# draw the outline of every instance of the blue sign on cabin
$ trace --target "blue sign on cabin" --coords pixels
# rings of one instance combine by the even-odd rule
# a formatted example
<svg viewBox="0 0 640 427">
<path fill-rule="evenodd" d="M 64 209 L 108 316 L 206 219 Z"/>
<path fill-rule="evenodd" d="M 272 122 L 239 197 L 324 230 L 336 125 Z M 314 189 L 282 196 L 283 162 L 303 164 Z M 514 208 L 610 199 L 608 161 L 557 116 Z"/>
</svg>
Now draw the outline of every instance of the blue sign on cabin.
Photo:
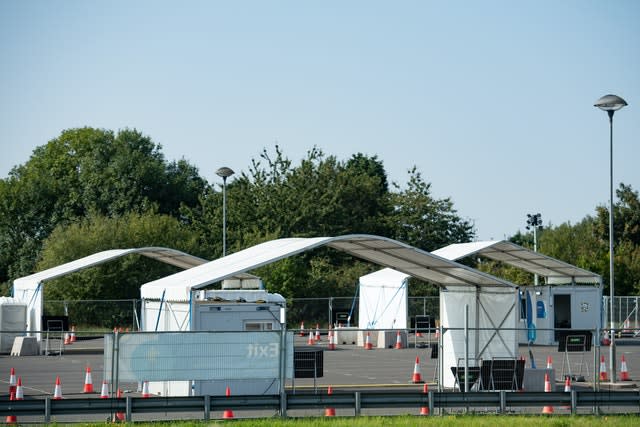
<svg viewBox="0 0 640 427">
<path fill-rule="evenodd" d="M 537 318 L 538 318 L 542 319 L 547 317 L 544 302 L 542 301 L 537 301 L 536 305 L 537 307 Z"/>
</svg>

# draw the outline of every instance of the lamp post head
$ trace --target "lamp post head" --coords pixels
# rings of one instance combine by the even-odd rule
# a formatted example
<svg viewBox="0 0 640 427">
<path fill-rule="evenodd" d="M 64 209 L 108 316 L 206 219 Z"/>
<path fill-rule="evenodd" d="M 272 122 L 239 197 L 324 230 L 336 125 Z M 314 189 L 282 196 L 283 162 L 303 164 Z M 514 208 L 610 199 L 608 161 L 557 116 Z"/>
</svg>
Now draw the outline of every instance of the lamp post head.
<svg viewBox="0 0 640 427">
<path fill-rule="evenodd" d="M 225 167 L 220 167 L 216 172 L 217 175 L 223 178 L 223 180 L 224 180 L 235 173 L 231 168 Z"/>
<path fill-rule="evenodd" d="M 599 108 L 604 111 L 610 112 L 614 112 L 622 108 L 627 105 L 628 105 L 626 101 L 620 97 L 616 95 L 609 94 L 602 97 L 595 102 L 594 106 Z"/>
</svg>

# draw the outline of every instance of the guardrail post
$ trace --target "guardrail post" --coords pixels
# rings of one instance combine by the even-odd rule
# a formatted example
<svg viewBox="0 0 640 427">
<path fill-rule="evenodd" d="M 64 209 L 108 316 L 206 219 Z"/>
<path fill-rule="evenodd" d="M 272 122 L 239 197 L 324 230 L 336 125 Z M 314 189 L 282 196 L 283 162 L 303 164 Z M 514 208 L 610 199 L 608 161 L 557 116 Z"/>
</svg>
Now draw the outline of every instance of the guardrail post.
<svg viewBox="0 0 640 427">
<path fill-rule="evenodd" d="M 283 418 L 287 418 L 287 395 L 285 391 L 283 390 L 280 395 L 280 405 L 279 412 L 281 417 Z"/>
<path fill-rule="evenodd" d="M 434 395 L 432 391 L 429 391 L 428 394 L 428 402 L 429 414 L 433 415 L 434 407 Z"/>
<path fill-rule="evenodd" d="M 126 422 L 131 422 L 132 420 L 132 400 L 131 396 L 127 396 L 126 399 L 125 404 L 126 402 L 125 418 Z"/>
<path fill-rule="evenodd" d="M 500 413 L 502 414 L 506 412 L 506 391 L 504 390 L 500 390 Z"/>
<path fill-rule="evenodd" d="M 574 415 L 576 414 L 577 410 L 577 393 L 575 389 L 572 389 L 571 392 L 571 414 Z"/>
<path fill-rule="evenodd" d="M 50 424 L 51 416 L 51 401 L 49 397 L 45 398 L 45 407 L 44 422 L 48 424 L 49 422 Z"/>
<path fill-rule="evenodd" d="M 204 419 L 205 421 L 209 421 L 210 419 L 210 397 L 209 395 L 205 395 L 204 398 Z"/>
<path fill-rule="evenodd" d="M 354 410 L 355 416 L 360 416 L 361 412 L 361 397 L 360 392 L 356 391 L 355 393 L 354 391 Z"/>
</svg>

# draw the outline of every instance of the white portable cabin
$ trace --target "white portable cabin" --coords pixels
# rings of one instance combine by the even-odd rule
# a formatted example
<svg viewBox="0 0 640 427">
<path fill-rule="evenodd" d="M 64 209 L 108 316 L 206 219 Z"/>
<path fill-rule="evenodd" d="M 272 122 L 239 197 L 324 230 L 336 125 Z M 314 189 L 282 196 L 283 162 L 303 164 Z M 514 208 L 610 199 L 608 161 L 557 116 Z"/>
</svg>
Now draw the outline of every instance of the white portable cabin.
<svg viewBox="0 0 640 427">
<path fill-rule="evenodd" d="M 26 330 L 27 310 L 27 304 L 14 298 L 0 297 L 0 353 L 10 353 L 13 346 L 14 339 L 19 336 L 23 336 Z"/>
<path fill-rule="evenodd" d="M 281 324 L 284 323 L 286 300 L 279 294 L 269 293 L 263 289 L 262 281 L 255 276 L 242 273 L 222 281 L 222 290 L 191 290 L 190 286 L 185 286 L 184 292 L 190 295 L 190 299 L 176 298 L 175 293 L 168 295 L 163 289 L 152 286 L 142 287 L 142 331 L 205 331 L 228 332 L 251 331 L 274 331 L 281 330 Z M 184 381 L 157 381 L 149 382 L 149 393 L 164 396 L 213 395 L 224 395 L 228 385 L 235 395 L 260 394 L 277 394 L 279 383 L 271 379 L 235 379 L 223 382 L 210 380 Z"/>
<path fill-rule="evenodd" d="M 472 256 L 484 257 L 510 265 L 541 277 L 545 284 L 537 286 L 524 286 L 520 288 L 519 331 L 518 337 L 519 343 L 524 344 L 529 342 L 525 312 L 527 290 L 532 301 L 534 317 L 533 324 L 536 330 L 535 344 L 552 345 L 557 343 L 558 334 L 553 332 L 554 328 L 585 330 L 595 330 L 603 326 L 602 294 L 602 280 L 599 275 L 523 247 L 507 241 L 484 241 L 449 245 L 432 253 L 451 259 L 457 260 Z"/>
</svg>

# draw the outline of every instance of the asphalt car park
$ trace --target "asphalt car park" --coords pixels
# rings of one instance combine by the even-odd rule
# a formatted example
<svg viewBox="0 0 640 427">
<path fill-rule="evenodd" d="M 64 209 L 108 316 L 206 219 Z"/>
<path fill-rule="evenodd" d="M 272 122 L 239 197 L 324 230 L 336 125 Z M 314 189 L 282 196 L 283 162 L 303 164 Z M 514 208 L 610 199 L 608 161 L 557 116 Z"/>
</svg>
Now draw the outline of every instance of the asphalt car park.
<svg viewBox="0 0 640 427">
<path fill-rule="evenodd" d="M 335 350 L 328 350 L 326 336 L 312 348 L 323 350 L 322 376 L 315 378 L 297 378 L 287 383 L 288 393 L 309 392 L 325 393 L 330 385 L 335 393 L 357 390 L 423 390 L 423 385 L 411 382 L 416 360 L 419 357 L 422 378 L 431 390 L 437 390 L 436 365 L 438 360 L 432 358 L 430 347 L 388 348 L 367 350 L 356 345 L 338 345 Z M 9 376 L 12 367 L 22 382 L 25 399 L 39 399 L 54 396 L 56 378 L 60 378 L 62 398 L 99 398 L 103 380 L 109 379 L 111 367 L 104 365 L 103 338 L 76 341 L 73 345 L 65 346 L 63 354 L 43 356 L 0 356 L 0 398 L 8 399 Z M 636 382 L 640 380 L 640 342 L 636 339 L 618 340 L 617 357 L 625 356 L 630 381 L 616 383 L 612 386 L 607 380 L 596 385 L 602 389 L 638 390 Z M 556 371 L 555 389 L 561 391 L 565 384 L 560 376 L 563 362 L 567 363 L 566 354 L 551 346 L 531 346 L 531 352 L 538 367 L 544 367 L 550 357 Z M 582 367 L 585 378 L 583 382 L 573 382 L 572 387 L 579 389 L 592 389 L 596 359 L 592 350 L 581 356 L 586 365 Z M 119 387 L 125 396 L 141 396 L 141 383 L 120 383 Z M 91 370 L 93 393 L 84 393 L 87 367 Z M 526 358 L 526 366 L 530 367 L 531 363 L 528 346 L 520 346 L 520 355 Z M 243 414 L 247 416 L 274 416 L 275 414 L 263 411 Z M 296 336 L 296 348 L 307 347 L 307 340 Z M 600 347 L 600 352 L 608 361 L 609 347 Z M 202 414 L 183 414 L 182 418 L 200 418 Z M 575 355 L 570 355 L 569 363 L 576 364 Z M 407 410 L 398 409 L 399 413 L 407 413 Z M 66 417 L 56 421 L 67 421 Z M 390 411 L 380 411 L 386 415 Z M 154 419 L 149 415 L 144 419 Z M 73 416 L 69 416 L 69 420 L 74 420 Z"/>
</svg>

